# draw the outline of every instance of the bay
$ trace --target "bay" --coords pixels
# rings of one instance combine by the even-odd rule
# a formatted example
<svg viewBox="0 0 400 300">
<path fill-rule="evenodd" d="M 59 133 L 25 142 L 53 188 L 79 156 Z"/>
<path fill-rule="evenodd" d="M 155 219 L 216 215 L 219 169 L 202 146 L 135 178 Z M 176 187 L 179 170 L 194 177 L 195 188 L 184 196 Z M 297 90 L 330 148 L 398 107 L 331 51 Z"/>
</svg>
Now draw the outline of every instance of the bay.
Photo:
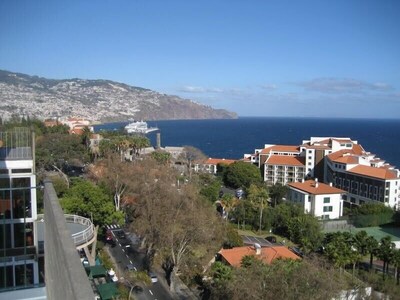
<svg viewBox="0 0 400 300">
<path fill-rule="evenodd" d="M 258 117 L 241 117 L 237 119 L 219 120 L 182 120 L 148 121 L 149 127 L 158 127 L 161 134 L 161 146 L 181 146 L 190 145 L 200 149 L 208 156 L 214 158 L 241 159 L 245 153 L 254 153 L 255 149 L 263 148 L 265 144 L 300 145 L 303 140 L 307 140 L 311 137 L 349 137 L 362 145 L 365 150 L 375 154 L 389 163 L 396 166 L 400 166 L 399 146 L 400 142 L 400 119 L 370 119 L 304 118 Z M 94 126 L 95 132 L 105 129 L 110 130 L 123 128 L 128 122 L 102 124 Z M 152 145 L 156 146 L 156 131 L 147 135 Z"/>
</svg>

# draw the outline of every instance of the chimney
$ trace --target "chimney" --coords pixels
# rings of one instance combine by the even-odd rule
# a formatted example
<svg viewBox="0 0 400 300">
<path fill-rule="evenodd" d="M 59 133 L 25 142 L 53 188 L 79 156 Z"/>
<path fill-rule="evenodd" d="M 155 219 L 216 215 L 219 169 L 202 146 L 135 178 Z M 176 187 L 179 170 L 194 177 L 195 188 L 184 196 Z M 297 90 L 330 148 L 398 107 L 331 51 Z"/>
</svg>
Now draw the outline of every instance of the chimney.
<svg viewBox="0 0 400 300">
<path fill-rule="evenodd" d="M 329 184 L 330 188 L 331 187 L 333 186 L 331 181 Z"/>
<path fill-rule="evenodd" d="M 303 184 L 305 181 L 303 177 L 301 181 Z"/>
<path fill-rule="evenodd" d="M 260 255 L 261 253 L 261 248 L 260 244 L 256 243 L 254 245 L 256 251 L 256 255 Z"/>
<path fill-rule="evenodd" d="M 315 178 L 315 188 L 318 188 L 319 184 L 318 182 L 318 178 Z"/>
<path fill-rule="evenodd" d="M 159 133 L 157 133 L 156 138 L 156 148 L 159 149 L 161 148 L 161 134 Z"/>
</svg>

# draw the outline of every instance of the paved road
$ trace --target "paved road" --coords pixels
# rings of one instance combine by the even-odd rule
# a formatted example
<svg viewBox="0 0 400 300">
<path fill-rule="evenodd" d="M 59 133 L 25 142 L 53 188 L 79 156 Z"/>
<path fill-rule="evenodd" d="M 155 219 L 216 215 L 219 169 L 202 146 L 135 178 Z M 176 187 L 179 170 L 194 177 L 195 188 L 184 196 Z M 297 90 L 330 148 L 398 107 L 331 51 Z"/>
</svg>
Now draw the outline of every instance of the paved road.
<svg viewBox="0 0 400 300">
<path fill-rule="evenodd" d="M 112 232 L 114 240 L 116 243 L 114 247 L 110 247 L 110 252 L 118 264 L 121 270 L 125 270 L 126 266 L 130 263 L 137 270 L 143 270 L 143 261 L 145 254 L 138 251 L 139 241 L 140 240 L 132 238 L 130 240 L 128 235 L 126 239 L 119 239 L 117 235 L 117 231 L 122 229 L 114 227 L 110 229 Z M 141 285 L 143 288 L 143 292 L 135 294 L 136 299 L 143 300 L 154 300 L 173 299 L 167 288 L 160 282 L 159 278 L 159 282 L 153 283 L 151 286 Z M 130 245 L 130 247 L 126 247 L 126 245 Z"/>
<path fill-rule="evenodd" d="M 246 245 L 253 245 L 256 243 L 261 244 L 259 245 L 263 247 L 268 246 L 273 246 L 275 245 L 263 238 L 261 238 L 250 236 L 242 236 L 243 242 Z"/>
</svg>

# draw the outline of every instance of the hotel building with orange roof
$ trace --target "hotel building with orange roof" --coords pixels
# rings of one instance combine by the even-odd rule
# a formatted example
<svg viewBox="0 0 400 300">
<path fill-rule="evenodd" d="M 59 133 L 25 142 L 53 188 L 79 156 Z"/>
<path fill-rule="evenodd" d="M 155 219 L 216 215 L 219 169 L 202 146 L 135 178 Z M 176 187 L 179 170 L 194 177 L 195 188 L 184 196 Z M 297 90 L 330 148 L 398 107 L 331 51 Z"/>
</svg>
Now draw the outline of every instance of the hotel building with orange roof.
<svg viewBox="0 0 400 300">
<path fill-rule="evenodd" d="M 244 154 L 244 160 L 255 164 L 262 170 L 264 180 L 269 187 L 275 184 L 287 185 L 294 182 L 301 182 L 308 179 L 316 179 L 320 182 L 328 184 L 332 183 L 333 187 L 344 190 L 343 199 L 354 204 L 360 204 L 370 201 L 377 201 L 397 209 L 400 196 L 399 188 L 400 182 L 400 171 L 364 149 L 361 145 L 347 137 L 312 137 L 308 140 L 303 140 L 301 145 L 279 145 L 267 144 L 261 149 L 256 149 L 254 154 Z"/>
</svg>

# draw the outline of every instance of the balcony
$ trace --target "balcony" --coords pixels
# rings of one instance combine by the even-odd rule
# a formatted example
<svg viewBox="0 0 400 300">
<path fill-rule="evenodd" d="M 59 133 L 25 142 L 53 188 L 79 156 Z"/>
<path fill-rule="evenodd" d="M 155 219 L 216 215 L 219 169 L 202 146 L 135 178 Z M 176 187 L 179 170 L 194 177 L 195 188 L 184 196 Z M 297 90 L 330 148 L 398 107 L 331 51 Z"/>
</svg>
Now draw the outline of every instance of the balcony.
<svg viewBox="0 0 400 300">
<path fill-rule="evenodd" d="M 94 230 L 94 226 L 90 219 L 75 215 L 65 214 L 65 219 L 67 227 L 71 233 L 72 238 L 75 246 L 78 250 L 94 242 L 95 238 Z M 38 218 L 36 222 L 37 226 L 38 242 L 39 253 L 43 253 L 44 247 L 44 226 L 45 220 L 44 215 L 38 215 Z"/>
<path fill-rule="evenodd" d="M 32 159 L 32 134 L 28 128 L 14 128 L 13 130 L 2 132 L 0 132 L 0 160 L 28 160 Z"/>
</svg>

